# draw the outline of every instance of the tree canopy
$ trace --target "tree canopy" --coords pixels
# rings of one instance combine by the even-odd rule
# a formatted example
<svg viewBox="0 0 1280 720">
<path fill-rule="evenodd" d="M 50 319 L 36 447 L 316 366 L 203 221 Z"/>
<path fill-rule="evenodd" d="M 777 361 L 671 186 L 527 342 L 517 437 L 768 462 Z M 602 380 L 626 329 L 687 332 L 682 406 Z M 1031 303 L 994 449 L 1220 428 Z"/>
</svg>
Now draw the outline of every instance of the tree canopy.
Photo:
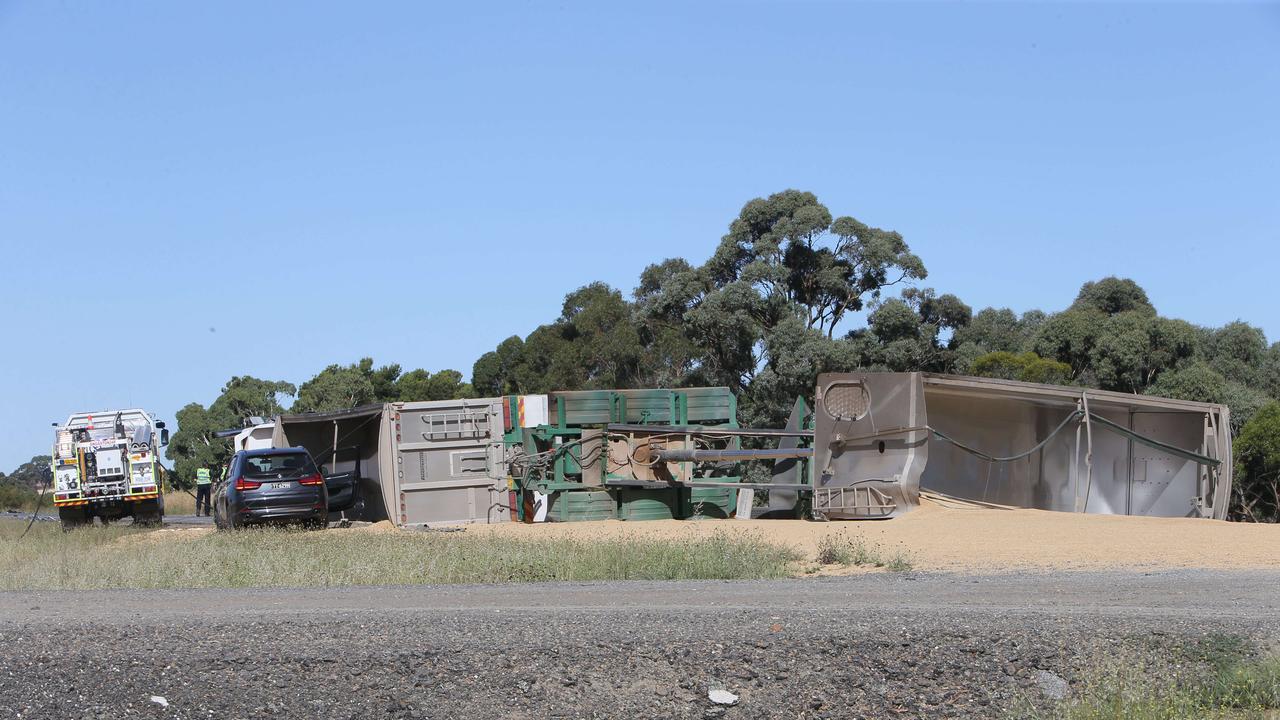
<svg viewBox="0 0 1280 720">
<path fill-rule="evenodd" d="M 22 464 L 8 474 L 0 473 L 0 484 L 6 484 L 28 489 L 35 490 L 42 486 L 45 481 L 45 473 L 50 468 L 51 455 L 38 455 L 31 458 L 31 460 Z"/>
<path fill-rule="evenodd" d="M 197 402 L 189 403 L 175 414 L 178 429 L 172 435 L 165 455 L 174 462 L 174 482 L 181 486 L 191 485 L 197 468 L 204 467 L 214 471 L 224 465 L 231 454 L 231 444 L 215 436 L 218 431 L 240 428 L 248 417 L 269 418 L 284 412 L 279 397 L 293 395 L 296 391 L 295 386 L 287 382 L 262 380 L 248 376 L 238 376 L 230 379 L 214 402 L 207 408 Z"/>
<path fill-rule="evenodd" d="M 870 226 L 849 216 L 835 217 L 812 193 L 788 190 L 746 203 L 709 259 L 699 267 L 677 257 L 645 267 L 630 301 L 601 282 L 586 285 L 567 296 L 560 318 L 523 338 L 511 337 L 476 362 L 472 377 L 479 392 L 652 386 L 725 385 L 740 396 L 740 410 L 746 422 L 782 418 L 795 395 L 810 394 L 816 372 L 855 368 L 861 361 L 856 348 L 835 335 L 849 316 L 878 302 L 886 289 L 926 277 L 925 267 L 899 233 Z M 953 297 L 920 293 L 909 298 L 912 314 L 921 313 L 919 324 L 952 327 L 969 309 Z"/>
<path fill-rule="evenodd" d="M 1255 521 L 1280 522 L 1280 402 L 1272 401 L 1257 411 L 1254 416 L 1243 428 L 1235 442 L 1235 456 L 1236 468 L 1233 492 L 1233 513 L 1240 519 Z"/>
<path fill-rule="evenodd" d="M 462 374 L 455 370 L 444 370 L 434 375 L 421 368 L 401 374 L 401 365 L 391 364 L 375 368 L 373 359 L 367 357 L 349 365 L 330 365 L 298 388 L 297 398 L 290 409 L 293 413 L 334 411 L 374 403 L 405 401 L 437 400 L 472 397 L 471 386 L 463 381 Z"/>
</svg>

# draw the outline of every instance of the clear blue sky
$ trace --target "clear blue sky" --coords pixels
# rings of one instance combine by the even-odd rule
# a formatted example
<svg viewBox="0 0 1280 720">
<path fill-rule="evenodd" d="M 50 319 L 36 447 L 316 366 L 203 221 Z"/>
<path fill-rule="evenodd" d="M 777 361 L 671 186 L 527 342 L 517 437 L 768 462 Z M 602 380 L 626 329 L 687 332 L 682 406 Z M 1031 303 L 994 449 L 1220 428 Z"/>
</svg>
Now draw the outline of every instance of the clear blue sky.
<svg viewBox="0 0 1280 720">
<path fill-rule="evenodd" d="M 210 402 L 232 374 L 301 381 L 326 365 L 366 356 L 411 367 L 469 369 L 477 355 L 556 316 L 564 293 L 596 279 L 629 291 L 645 264 L 673 255 L 703 261 L 746 200 L 790 187 L 813 191 L 836 213 L 902 232 L 931 271 L 927 284 L 981 306 L 1061 309 L 1084 281 L 1115 273 L 1137 279 L 1162 313 L 1213 326 L 1243 317 L 1280 340 L 1280 5 L 709 3 L 342 3 L 0 2 L 0 321 L 4 361 L 0 470 L 47 451 L 50 422 L 82 409 L 140 405 L 168 420 L 187 401 Z"/>
</svg>

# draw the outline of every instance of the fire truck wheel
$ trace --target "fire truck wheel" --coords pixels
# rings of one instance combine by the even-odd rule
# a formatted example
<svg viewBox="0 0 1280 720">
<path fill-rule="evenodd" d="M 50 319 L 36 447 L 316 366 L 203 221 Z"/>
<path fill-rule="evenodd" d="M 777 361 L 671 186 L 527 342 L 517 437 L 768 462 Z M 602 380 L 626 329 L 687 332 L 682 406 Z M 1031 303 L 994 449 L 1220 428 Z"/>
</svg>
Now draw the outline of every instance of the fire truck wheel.
<svg viewBox="0 0 1280 720">
<path fill-rule="evenodd" d="M 92 520 L 87 517 L 83 508 L 59 508 L 59 515 L 64 532 L 86 525 Z"/>
<path fill-rule="evenodd" d="M 134 524 L 141 526 L 154 527 L 162 524 L 163 516 L 162 504 L 157 500 L 152 501 L 145 501 L 137 503 L 133 513 Z"/>
</svg>

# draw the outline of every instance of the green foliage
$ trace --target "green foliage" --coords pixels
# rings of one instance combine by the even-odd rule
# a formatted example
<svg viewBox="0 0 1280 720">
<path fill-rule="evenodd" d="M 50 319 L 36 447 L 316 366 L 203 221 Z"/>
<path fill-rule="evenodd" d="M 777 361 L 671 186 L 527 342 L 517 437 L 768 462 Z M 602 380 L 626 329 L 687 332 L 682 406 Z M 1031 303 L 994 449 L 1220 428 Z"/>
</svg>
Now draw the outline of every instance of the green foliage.
<svg viewBox="0 0 1280 720">
<path fill-rule="evenodd" d="M 449 369 L 432 374 L 422 369 L 416 369 L 400 376 L 395 383 L 395 399 L 402 402 L 425 401 L 434 401 L 472 397 L 473 391 L 469 384 L 465 383 L 460 372 Z"/>
<path fill-rule="evenodd" d="M 966 369 L 973 358 L 983 353 L 973 342 L 959 343 L 959 337 L 972 318 L 972 309 L 953 295 L 937 295 L 933 289 L 907 288 L 900 297 L 875 302 L 867 318 L 867 328 L 851 331 L 846 337 L 852 356 L 852 367 L 901 372 L 911 371 L 954 372 L 958 363 L 963 362 Z M 949 340 L 943 341 L 944 332 L 950 334 Z"/>
<path fill-rule="evenodd" d="M 46 474 L 49 470 L 51 461 L 51 455 L 37 455 L 27 462 L 22 464 L 7 476 L 0 472 L 0 482 L 30 489 L 37 490 L 46 483 Z"/>
<path fill-rule="evenodd" d="M 455 370 L 443 370 L 433 375 L 425 370 L 417 369 L 401 374 L 401 365 L 393 364 L 375 368 L 372 358 L 367 357 L 351 365 L 330 365 L 300 387 L 291 411 L 295 413 L 343 410 L 368 404 L 401 401 L 442 400 L 474 396 L 471 386 L 463 381 L 462 374 Z"/>
<path fill-rule="evenodd" d="M 1241 321 L 1235 321 L 1209 333 L 1204 345 L 1203 354 L 1213 368 L 1224 377 L 1230 380 L 1248 385 L 1270 385 L 1274 378 L 1267 378 L 1270 357 L 1265 337 L 1262 330 Z"/>
<path fill-rule="evenodd" d="M 497 349 L 482 356 L 473 367 L 474 384 L 481 392 L 491 394 L 518 393 L 542 393 L 556 389 L 567 390 L 641 386 L 648 384 L 659 359 L 646 353 L 646 339 L 636 318 L 634 306 L 616 290 L 603 283 L 593 283 L 580 288 L 566 296 L 560 317 L 553 323 L 537 327 L 523 342 L 517 336 L 504 340 Z"/>
<path fill-rule="evenodd" d="M 195 471 L 202 467 L 209 468 L 216 476 L 231 454 L 230 442 L 215 436 L 218 431 L 242 427 L 246 419 L 253 416 L 269 418 L 284 411 L 278 397 L 293 394 L 296 388 L 288 382 L 263 380 L 247 376 L 236 376 L 228 381 L 217 399 L 207 408 L 197 403 L 190 403 L 174 414 L 178 429 L 172 435 L 165 455 L 174 462 L 174 472 L 169 475 L 169 482 L 178 487 L 188 487 L 194 484 Z"/>
<path fill-rule="evenodd" d="M 1072 380 L 1080 379 L 1088 381 L 1093 379 L 1092 367 L 1093 351 L 1102 325 L 1108 316 L 1095 308 L 1080 308 L 1063 311 L 1048 317 L 1038 330 L 1030 345 L 1031 350 L 1042 357 L 1052 358 L 1065 363 L 1071 368 Z"/>
<path fill-rule="evenodd" d="M 810 397 L 813 392 L 817 374 L 852 369 L 858 364 L 852 347 L 848 342 L 830 339 L 817 329 L 807 327 L 799 318 L 791 317 L 783 320 L 767 335 L 762 344 L 764 363 L 747 389 L 743 418 L 750 424 L 781 423 L 780 415 L 788 411 L 796 397 Z"/>
<path fill-rule="evenodd" d="M 1132 312 L 1153 316 L 1156 312 L 1146 293 L 1135 281 L 1111 276 L 1101 280 L 1085 282 L 1070 310 L 1093 310 L 1109 315 Z"/>
<path fill-rule="evenodd" d="M 229 444 L 215 437 L 215 432 L 237 426 L 218 422 L 207 409 L 198 403 L 190 403 L 174 414 L 179 430 L 172 435 L 166 454 L 174 463 L 174 471 L 169 477 L 170 484 L 179 487 L 193 487 L 196 470 L 203 467 L 215 472 L 222 467 L 231 454 Z"/>
<path fill-rule="evenodd" d="M 1101 388 L 1125 392 L 1139 392 L 1153 382 L 1160 373 L 1178 366 L 1193 355 L 1196 343 L 1196 331 L 1190 324 L 1180 320 L 1170 320 L 1140 311 L 1126 311 L 1108 317 L 1101 322 L 1090 355 L 1092 374 Z"/>
<path fill-rule="evenodd" d="M 703 270 L 713 290 L 723 290 L 742 282 L 757 296 L 751 304 L 755 317 L 767 327 L 776 323 L 782 313 L 798 313 L 806 325 L 832 337 L 835 329 L 847 313 L 862 310 L 866 301 L 879 298 L 884 288 L 927 276 L 922 260 L 910 251 L 901 234 L 871 227 L 849 216 L 834 218 L 812 193 L 788 190 L 750 201 L 743 208 Z"/>
<path fill-rule="evenodd" d="M 314 412 L 325 412 L 351 408 L 373 403 L 376 398 L 373 376 L 372 359 L 366 358 L 359 363 L 346 366 L 331 364 L 299 387 L 297 398 L 290 411 L 295 413 Z"/>
<path fill-rule="evenodd" d="M 952 354 L 953 373 L 972 376 L 973 372 L 973 364 L 980 357 L 986 354 L 984 346 L 971 341 L 966 341 L 958 344 Z"/>
<path fill-rule="evenodd" d="M 1202 402 L 1227 404 L 1231 410 L 1231 423 L 1233 432 L 1239 433 L 1241 429 L 1270 399 L 1263 391 L 1225 378 L 1204 361 L 1194 361 L 1184 367 L 1162 375 L 1150 386 L 1144 389 L 1145 394 Z"/>
<path fill-rule="evenodd" d="M 978 376 L 1047 384 L 1070 384 L 1071 367 L 1064 363 L 1040 357 L 1033 352 L 1015 353 L 1000 351 L 983 355 L 974 360 L 971 367 L 971 374 Z"/>
<path fill-rule="evenodd" d="M 401 376 L 401 367 L 397 364 L 387 365 L 377 369 L 373 369 L 373 362 L 371 358 L 363 358 L 358 365 L 361 373 L 368 379 L 372 392 L 373 399 L 380 402 L 386 402 L 399 399 L 398 380 Z"/>
<path fill-rule="evenodd" d="M 1112 277 L 1095 282 L 1085 283 L 1072 306 L 1066 310 L 1048 317 L 1036 330 L 1027 347 L 1042 357 L 1055 359 L 1071 366 L 1071 380 L 1104 389 L 1125 392 L 1141 392 L 1155 381 L 1161 373 L 1177 368 L 1192 358 L 1199 344 L 1199 332 L 1187 322 L 1159 317 L 1142 289 L 1131 280 Z"/>
<path fill-rule="evenodd" d="M 518 336 L 512 336 L 500 343 L 496 350 L 485 353 L 476 362 L 473 367 L 472 385 L 479 396 L 494 396 L 512 394 L 523 394 L 527 392 L 521 385 L 517 370 L 524 362 L 524 341 Z"/>
<path fill-rule="evenodd" d="M 13 481 L 9 478 L 0 473 L 0 511 L 16 510 L 21 511 L 28 511 L 34 509 L 38 499 L 38 492 L 24 485 Z M 47 497 L 45 503 L 49 502 Z"/>
<path fill-rule="evenodd" d="M 1243 428 L 1234 443 L 1235 457 L 1235 472 L 1233 494 L 1233 510 L 1241 519 L 1266 522 L 1280 522 L 1280 402 L 1273 401 L 1259 410 Z"/>
<path fill-rule="evenodd" d="M 891 343 L 902 340 L 915 340 L 920 337 L 922 329 L 922 320 L 915 310 L 902 300 L 890 299 L 879 306 L 868 317 L 868 325 L 882 343 Z"/>
<path fill-rule="evenodd" d="M 1044 313 L 1037 311 L 1030 311 L 1019 318 L 1013 310 L 1006 308 L 985 308 L 972 317 L 969 323 L 955 331 L 954 341 L 958 345 L 970 343 L 989 352 L 997 352 L 1001 351 L 1014 353 L 1024 350 L 1045 318 Z"/>
<path fill-rule="evenodd" d="M 878 301 L 886 288 L 926 277 L 923 262 L 911 252 L 900 234 L 867 225 L 849 216 L 835 218 L 811 193 L 789 190 L 746 203 L 712 257 L 700 270 L 703 282 L 699 293 L 690 297 L 690 289 L 699 287 L 681 275 L 683 295 L 688 298 L 683 318 L 688 339 L 702 351 L 694 363 L 699 381 L 726 385 L 740 394 L 740 409 L 746 423 L 781 423 L 795 394 L 811 398 L 816 372 L 854 369 L 861 362 L 859 345 L 834 339 L 835 328 L 850 314 Z M 938 318 L 958 312 L 951 299 L 920 296 L 903 301 L 917 318 L 907 324 L 925 325 L 916 312 L 925 303 Z M 912 342 L 928 334 L 924 328 L 916 328 Z M 920 354 L 915 346 L 900 353 Z M 912 334 L 910 327 L 893 330 Z M 884 311 L 886 319 L 897 310 Z M 778 354 L 796 352 L 795 358 Z"/>
<path fill-rule="evenodd" d="M 253 416 L 268 418 L 284 411 L 278 399 L 281 395 L 288 396 L 294 395 L 298 391 L 293 384 L 281 381 L 268 381 L 246 376 L 238 376 L 230 379 L 211 408 L 219 418 L 232 418 L 232 424 L 227 427 L 238 426 L 243 419 Z"/>
<path fill-rule="evenodd" d="M 1280 341 L 1272 345 L 1268 350 L 1262 361 L 1262 389 L 1272 397 L 1280 399 Z"/>
<path fill-rule="evenodd" d="M 1155 383 L 1147 388 L 1147 394 L 1200 402 L 1220 402 L 1225 393 L 1226 380 L 1206 363 L 1201 361 L 1193 363 L 1185 367 L 1164 375 Z"/>
</svg>

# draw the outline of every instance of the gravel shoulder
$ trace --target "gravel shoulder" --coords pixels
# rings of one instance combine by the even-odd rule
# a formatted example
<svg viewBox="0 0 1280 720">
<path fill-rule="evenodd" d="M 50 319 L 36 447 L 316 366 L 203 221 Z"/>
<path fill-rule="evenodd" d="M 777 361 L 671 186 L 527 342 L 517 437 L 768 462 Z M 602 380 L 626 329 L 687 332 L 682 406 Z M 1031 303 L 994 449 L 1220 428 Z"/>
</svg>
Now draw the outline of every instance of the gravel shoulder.
<svg viewBox="0 0 1280 720">
<path fill-rule="evenodd" d="M 165 591 L 0 592 L 0 718 L 199 717 L 587 718 L 656 717 L 690 718 L 997 717 L 1022 702 L 1045 702 L 1042 687 L 1048 675 L 1074 682 L 1099 662 L 1139 662 L 1155 672 L 1184 663 L 1194 644 L 1219 635 L 1238 635 L 1265 649 L 1280 639 L 1280 572 L 1186 571 L 1166 572 L 1007 573 L 987 576 L 915 573 L 783 581 L 543 584 L 487 586 Z M 741 697 L 732 708 L 710 704 L 706 692 L 720 686 Z"/>
</svg>

